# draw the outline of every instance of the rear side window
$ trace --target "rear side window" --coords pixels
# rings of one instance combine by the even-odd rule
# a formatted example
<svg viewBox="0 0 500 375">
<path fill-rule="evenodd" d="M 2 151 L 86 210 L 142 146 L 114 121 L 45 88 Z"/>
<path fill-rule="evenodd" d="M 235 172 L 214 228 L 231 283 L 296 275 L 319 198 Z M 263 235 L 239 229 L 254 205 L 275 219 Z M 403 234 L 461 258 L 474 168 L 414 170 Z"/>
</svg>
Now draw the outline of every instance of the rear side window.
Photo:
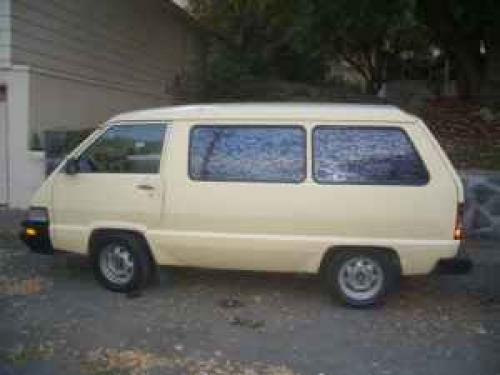
<svg viewBox="0 0 500 375">
<path fill-rule="evenodd" d="M 203 125 L 194 127 L 191 131 L 189 155 L 189 172 L 192 179 L 206 181 L 279 182 L 287 182 L 296 183 L 304 180 L 306 173 L 306 139 L 305 130 L 300 126 L 207 126 Z"/>
<path fill-rule="evenodd" d="M 421 159 L 406 133 L 402 129 L 383 127 L 377 128 L 367 127 L 319 126 L 313 131 L 313 169 L 314 179 L 320 183 L 359 184 L 388 185 L 422 185 L 427 183 L 429 179 L 428 173 Z"/>
<path fill-rule="evenodd" d="M 163 124 L 140 124 L 136 125 L 120 125 L 111 127 L 79 157 L 80 172 L 84 173 L 120 173 L 151 174 L 158 173 L 163 145 L 166 126 Z"/>
</svg>

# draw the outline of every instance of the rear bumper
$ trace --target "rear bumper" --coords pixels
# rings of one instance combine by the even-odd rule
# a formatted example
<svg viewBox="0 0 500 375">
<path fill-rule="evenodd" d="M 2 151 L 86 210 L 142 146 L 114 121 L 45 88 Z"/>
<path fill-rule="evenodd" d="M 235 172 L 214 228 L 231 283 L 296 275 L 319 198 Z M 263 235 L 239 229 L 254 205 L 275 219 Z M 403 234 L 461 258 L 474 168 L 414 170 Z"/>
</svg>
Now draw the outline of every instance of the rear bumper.
<svg viewBox="0 0 500 375">
<path fill-rule="evenodd" d="M 469 273 L 472 269 L 474 265 L 470 257 L 466 252 L 463 247 L 460 247 L 455 257 L 444 259 L 440 259 L 436 266 L 435 271 L 440 274 L 465 274 Z"/>
<path fill-rule="evenodd" d="M 19 235 L 21 241 L 25 243 L 32 252 L 43 254 L 53 254 L 54 250 L 50 239 L 49 228 L 49 224 L 45 222 L 43 223 L 26 220 L 22 222 L 22 230 Z"/>
</svg>

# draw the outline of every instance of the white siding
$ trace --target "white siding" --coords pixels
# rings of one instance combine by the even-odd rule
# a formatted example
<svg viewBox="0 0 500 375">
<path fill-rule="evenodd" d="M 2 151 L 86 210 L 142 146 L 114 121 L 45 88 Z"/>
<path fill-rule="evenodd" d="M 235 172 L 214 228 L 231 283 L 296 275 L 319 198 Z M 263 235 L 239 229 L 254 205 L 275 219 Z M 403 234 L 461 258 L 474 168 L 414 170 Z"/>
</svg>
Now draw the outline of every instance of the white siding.
<svg viewBox="0 0 500 375">
<path fill-rule="evenodd" d="M 10 55 L 11 37 L 10 14 L 10 0 L 0 0 L 0 67 L 5 67 L 10 65 Z"/>
<path fill-rule="evenodd" d="M 197 64 L 202 57 L 201 42 L 198 33 L 185 14 L 174 5 L 165 0 L 16 0 L 12 0 L 12 63 L 51 70 L 112 86 L 119 86 L 140 93 L 146 93 L 158 96 L 175 95 L 180 91 L 179 82 L 184 82 L 191 88 L 190 82 L 196 81 Z"/>
<path fill-rule="evenodd" d="M 69 79 L 47 73 L 31 71 L 30 75 L 29 106 L 30 115 L 29 119 L 32 132 L 30 141 L 33 142 L 33 134 L 43 137 L 45 130 L 70 130 L 95 127 L 115 114 L 135 109 L 166 105 L 174 100 L 169 97 L 159 97 L 147 94 L 141 94 L 123 89 L 110 87 L 82 80 Z"/>
</svg>

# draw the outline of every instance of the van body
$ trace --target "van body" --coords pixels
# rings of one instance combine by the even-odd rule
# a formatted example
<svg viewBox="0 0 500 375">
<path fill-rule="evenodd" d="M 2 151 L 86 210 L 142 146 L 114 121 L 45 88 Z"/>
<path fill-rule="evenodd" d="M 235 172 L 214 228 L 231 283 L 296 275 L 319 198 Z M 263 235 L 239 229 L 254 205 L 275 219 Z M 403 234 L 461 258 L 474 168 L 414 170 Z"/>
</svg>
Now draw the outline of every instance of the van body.
<svg viewBox="0 0 500 375">
<path fill-rule="evenodd" d="M 429 273 L 439 260 L 456 256 L 461 236 L 458 210 L 464 199 L 460 179 L 438 143 L 421 120 L 392 106 L 323 104 L 221 104 L 167 107 L 121 114 L 109 120 L 78 146 L 47 179 L 35 194 L 22 236 L 34 251 L 64 250 L 94 256 L 98 275 L 110 289 L 122 291 L 144 284 L 136 262 L 147 261 L 151 264 L 140 272 L 149 273 L 153 264 L 161 265 L 304 273 L 333 272 L 333 288 L 339 291 L 343 271 L 348 287 L 360 280 L 374 282 L 377 272 L 386 283 L 390 280 L 388 274 L 415 275 Z M 102 273 L 107 261 L 116 270 L 135 267 L 135 283 L 122 287 Z M 99 248 L 119 237 L 123 248 L 134 247 L 131 256 L 115 249 L 98 259 Z M 385 285 L 378 294 L 369 298 L 342 296 L 348 303 L 375 303 L 385 291 Z M 333 266 L 339 259 L 352 259 L 343 269 Z M 375 254 L 375 264 L 362 263 Z M 383 262 L 392 264 L 384 270 Z"/>
</svg>

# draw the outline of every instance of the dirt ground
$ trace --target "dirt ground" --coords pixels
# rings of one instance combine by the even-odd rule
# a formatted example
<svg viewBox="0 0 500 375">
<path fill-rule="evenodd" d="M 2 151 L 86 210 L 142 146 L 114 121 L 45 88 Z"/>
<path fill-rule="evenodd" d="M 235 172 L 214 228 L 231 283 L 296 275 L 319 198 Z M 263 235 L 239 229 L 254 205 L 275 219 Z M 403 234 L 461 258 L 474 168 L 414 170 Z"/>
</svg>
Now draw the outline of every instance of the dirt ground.
<svg viewBox="0 0 500 375">
<path fill-rule="evenodd" d="M 30 253 L 15 237 L 16 218 L 4 219 L 0 219 L 0 375 L 35 375 L 188 374 L 199 375 L 224 374 L 263 375 L 450 374 L 500 374 L 500 243 L 469 241 L 466 246 L 475 263 L 473 271 L 466 275 L 438 275 L 404 279 L 399 293 L 392 296 L 383 306 L 368 310 L 350 309 L 331 299 L 314 276 L 162 268 L 159 273 L 159 282 L 139 295 L 122 295 L 108 292 L 97 285 L 84 259 L 69 255 L 45 256 Z"/>
</svg>

